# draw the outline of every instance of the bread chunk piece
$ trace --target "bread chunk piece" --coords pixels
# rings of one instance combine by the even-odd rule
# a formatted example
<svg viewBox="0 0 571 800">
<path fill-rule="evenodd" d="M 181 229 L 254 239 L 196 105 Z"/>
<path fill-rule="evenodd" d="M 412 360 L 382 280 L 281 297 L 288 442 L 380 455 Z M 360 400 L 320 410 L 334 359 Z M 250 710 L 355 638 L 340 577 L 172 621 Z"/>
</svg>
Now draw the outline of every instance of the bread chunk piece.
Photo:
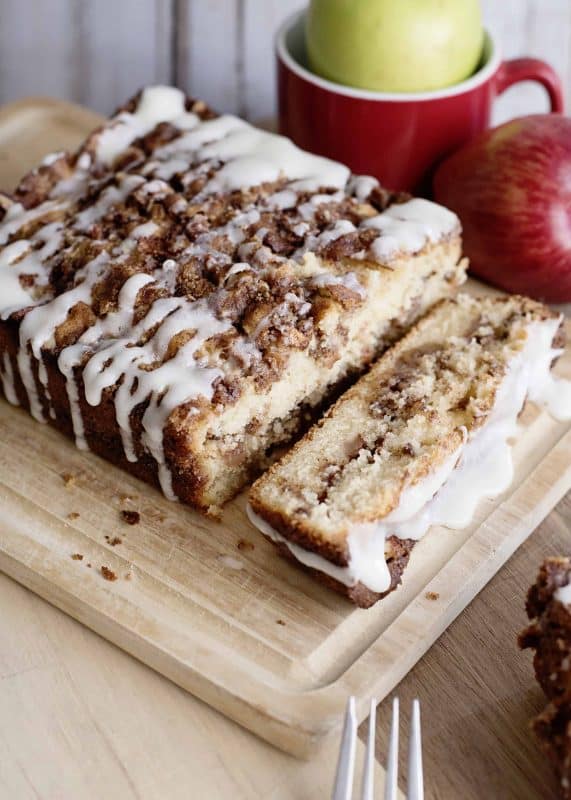
<svg viewBox="0 0 571 800">
<path fill-rule="evenodd" d="M 345 380 L 359 372 L 435 301 L 454 292 L 464 278 L 458 217 L 438 205 L 383 190 L 374 179 L 353 177 L 343 165 L 302 152 L 287 139 L 258 130 L 234 116 L 220 116 L 171 87 L 149 87 L 91 135 L 77 153 L 51 155 L 3 200 L 0 227 L 0 374 L 5 397 L 75 438 L 79 447 L 90 449 L 202 510 L 217 509 L 270 461 L 277 446 L 290 441 Z"/>
<path fill-rule="evenodd" d="M 249 495 L 251 520 L 261 531 L 289 554 L 362 606 L 369 606 L 397 586 L 415 541 L 435 523 L 460 528 L 468 524 L 480 499 L 501 494 L 512 481 L 512 466 L 509 439 L 515 433 L 517 417 L 527 397 L 550 404 L 556 413 L 558 394 L 569 394 L 569 383 L 557 383 L 550 373 L 551 362 L 559 353 L 561 318 L 539 303 L 520 297 L 477 299 L 461 294 L 454 300 L 442 301 L 350 388 L 298 444 L 255 483 Z"/>
</svg>

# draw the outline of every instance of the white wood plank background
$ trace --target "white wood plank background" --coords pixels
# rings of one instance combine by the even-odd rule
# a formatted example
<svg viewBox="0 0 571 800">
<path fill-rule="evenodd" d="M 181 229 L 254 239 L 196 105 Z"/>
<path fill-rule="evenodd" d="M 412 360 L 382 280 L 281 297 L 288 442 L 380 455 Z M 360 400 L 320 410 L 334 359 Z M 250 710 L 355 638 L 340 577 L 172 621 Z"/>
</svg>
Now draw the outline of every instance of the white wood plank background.
<svg viewBox="0 0 571 800">
<path fill-rule="evenodd" d="M 80 102 L 106 114 L 140 86 L 152 82 L 172 82 L 206 99 L 216 108 L 243 114 L 253 120 L 273 115 L 275 102 L 272 36 L 282 19 L 304 4 L 304 0 L 0 0 L 0 103 L 30 95 L 51 95 Z M 507 57 L 528 54 L 547 59 L 558 69 L 566 88 L 568 105 L 571 109 L 571 0 L 482 0 L 486 24 L 497 34 Z M 508 92 L 498 103 L 496 119 L 505 119 L 517 114 L 546 110 L 545 93 L 537 86 L 525 84 Z"/>
</svg>

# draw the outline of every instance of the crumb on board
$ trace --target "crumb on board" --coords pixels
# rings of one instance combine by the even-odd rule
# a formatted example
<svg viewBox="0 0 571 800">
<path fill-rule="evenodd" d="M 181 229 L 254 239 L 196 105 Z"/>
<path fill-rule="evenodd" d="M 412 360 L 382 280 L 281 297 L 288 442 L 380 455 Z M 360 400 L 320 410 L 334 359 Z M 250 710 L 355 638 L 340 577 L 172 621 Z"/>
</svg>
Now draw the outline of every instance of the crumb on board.
<svg viewBox="0 0 571 800">
<path fill-rule="evenodd" d="M 125 523 L 132 525 L 138 524 L 140 521 L 140 512 L 132 510 L 122 509 L 120 513 L 123 520 Z"/>
<path fill-rule="evenodd" d="M 112 537 L 108 536 L 110 535 L 105 535 L 105 539 L 108 544 L 113 547 L 117 545 L 122 544 L 122 538 L 116 536 Z"/>
<path fill-rule="evenodd" d="M 71 521 L 78 519 L 80 516 L 79 512 L 74 511 L 67 513 L 67 519 Z"/>
<path fill-rule="evenodd" d="M 425 596 L 428 600 L 435 601 L 439 599 L 439 593 L 431 591 L 427 591 Z"/>
<path fill-rule="evenodd" d="M 71 559 L 78 561 L 84 560 L 83 559 L 83 554 L 78 553 L 75 553 L 71 554 Z"/>
<path fill-rule="evenodd" d="M 113 581 L 117 580 L 117 576 L 109 567 L 102 565 L 100 571 L 104 579 L 108 581 Z"/>
<path fill-rule="evenodd" d="M 128 581 L 130 581 L 131 580 L 133 575 L 132 571 L 129 571 L 124 574 L 124 579 Z"/>
<path fill-rule="evenodd" d="M 285 621 L 281 619 L 277 619 L 276 622 L 279 625 L 284 626 L 286 625 Z"/>
<path fill-rule="evenodd" d="M 123 493 L 124 494 L 119 495 L 119 499 L 121 503 L 125 503 L 128 502 L 133 501 L 133 497 L 131 495 Z"/>
<path fill-rule="evenodd" d="M 237 543 L 237 549 L 243 552 L 254 550 L 255 548 L 254 544 L 249 541 L 244 539 L 240 539 Z"/>
<path fill-rule="evenodd" d="M 215 505 L 211 505 L 206 510 L 206 516 L 210 519 L 216 521 L 220 521 L 222 518 L 223 512 L 221 507 Z"/>
<path fill-rule="evenodd" d="M 63 481 L 66 488 L 68 488 L 74 485 L 76 481 L 76 477 L 73 473 L 66 472 L 61 475 Z"/>
<path fill-rule="evenodd" d="M 89 562 L 85 565 L 89 568 L 93 567 L 92 566 L 91 562 Z"/>
</svg>

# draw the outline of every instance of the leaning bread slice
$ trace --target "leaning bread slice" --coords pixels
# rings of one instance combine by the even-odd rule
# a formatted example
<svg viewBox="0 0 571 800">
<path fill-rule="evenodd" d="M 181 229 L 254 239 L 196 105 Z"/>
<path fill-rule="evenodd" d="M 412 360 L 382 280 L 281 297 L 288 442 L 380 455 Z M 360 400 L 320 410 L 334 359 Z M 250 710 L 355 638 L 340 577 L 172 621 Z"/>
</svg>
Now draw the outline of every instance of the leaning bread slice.
<svg viewBox="0 0 571 800">
<path fill-rule="evenodd" d="M 442 301 L 430 312 L 359 381 L 354 385 L 286 456 L 257 481 L 251 490 L 249 511 L 252 522 L 288 556 L 292 556 L 359 605 L 368 607 L 399 583 L 414 543 L 435 523 L 459 528 L 468 524 L 480 499 L 501 494 L 512 481 L 512 464 L 508 441 L 515 432 L 517 418 L 526 398 L 550 404 L 555 416 L 571 415 L 571 384 L 553 379 L 549 370 L 561 343 L 561 318 L 543 305 L 521 297 L 476 299 L 462 294 L 455 300 Z"/>
</svg>

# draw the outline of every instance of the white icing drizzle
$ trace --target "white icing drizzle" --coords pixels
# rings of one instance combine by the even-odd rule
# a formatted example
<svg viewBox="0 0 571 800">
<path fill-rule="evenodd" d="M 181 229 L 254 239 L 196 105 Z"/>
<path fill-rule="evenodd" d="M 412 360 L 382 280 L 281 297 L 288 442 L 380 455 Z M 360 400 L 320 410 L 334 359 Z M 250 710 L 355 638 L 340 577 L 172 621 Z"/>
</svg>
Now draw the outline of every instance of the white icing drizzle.
<svg viewBox="0 0 571 800">
<path fill-rule="evenodd" d="M 60 201 L 55 201 L 49 200 L 36 207 L 27 210 L 19 203 L 15 203 L 9 207 L 5 215 L 0 224 L 0 245 L 4 245 L 12 234 L 16 233 L 23 226 L 51 212 L 57 211 L 66 205 Z"/>
<path fill-rule="evenodd" d="M 369 255 L 381 262 L 389 260 L 400 252 L 415 253 L 421 250 L 427 242 L 436 242 L 457 230 L 459 225 L 457 215 L 445 208 L 422 198 L 415 198 L 407 202 L 391 205 L 383 212 L 363 222 L 361 228 L 367 229 L 374 228 L 382 234 L 372 242 Z"/>
<path fill-rule="evenodd" d="M 3 355 L 2 365 L 0 365 L 0 378 L 2 382 L 3 392 L 7 400 L 13 405 L 19 405 L 19 403 L 15 389 L 13 369 L 9 354 L 5 351 Z"/>
<path fill-rule="evenodd" d="M 341 285 L 354 292 L 363 299 L 366 295 L 366 290 L 359 281 L 355 273 L 351 272 L 340 275 L 334 275 L 327 272 L 315 274 L 311 280 L 312 285 L 319 287 L 323 287 L 335 285 Z"/>
<path fill-rule="evenodd" d="M 1 298 L 3 318 L 9 315 L 11 309 L 15 309 L 30 304 L 30 295 L 23 287 L 20 281 L 20 276 L 24 271 L 18 263 L 18 259 L 28 252 L 30 246 L 28 240 L 17 240 L 3 249 L 0 253 L 0 283 L 2 294 Z"/>
<path fill-rule="evenodd" d="M 98 160 L 105 164 L 110 164 L 138 138 L 148 133 L 161 122 L 171 122 L 181 129 L 195 125 L 198 119 L 196 115 L 186 112 L 184 94 L 179 90 L 173 87 L 163 86 L 147 87 L 142 94 L 135 113 L 122 112 L 114 119 L 113 124 L 104 129 L 98 139 L 96 155 Z"/>
<path fill-rule="evenodd" d="M 166 462 L 163 443 L 163 428 L 170 414 L 177 406 L 200 396 L 211 399 L 213 380 L 222 374 L 220 370 L 208 367 L 194 356 L 200 348 L 210 337 L 230 329 L 230 324 L 217 319 L 205 301 L 190 302 L 185 298 L 165 298 L 155 302 L 147 316 L 124 337 L 110 340 L 90 358 L 83 370 L 86 401 L 92 406 L 100 405 L 103 390 L 113 386 L 123 377 L 122 383 L 115 392 L 114 399 L 117 421 L 120 428 L 126 457 L 131 461 L 137 460 L 133 442 L 130 416 L 135 406 L 149 399 L 149 403 L 142 419 L 142 443 L 155 459 L 158 465 L 161 486 L 166 496 L 175 500 L 171 484 L 171 477 Z M 179 333 L 194 329 L 194 337 L 180 348 L 174 357 L 149 370 L 143 369 L 162 360 L 173 337 Z M 157 322 L 161 323 L 154 336 L 142 345 L 134 344 Z"/>
<path fill-rule="evenodd" d="M 253 524 L 272 540 L 286 545 L 294 557 L 304 564 L 327 574 L 349 587 L 361 583 L 375 592 L 382 593 L 389 589 L 391 580 L 385 553 L 387 537 L 394 536 L 401 539 L 421 539 L 433 524 L 456 529 L 469 525 L 479 502 L 485 498 L 493 498 L 503 493 L 513 480 L 513 466 L 509 440 L 517 432 L 517 417 L 527 397 L 546 406 L 552 415 L 561 420 L 571 419 L 571 382 L 555 378 L 550 371 L 551 362 L 558 353 L 551 345 L 562 318 L 528 323 L 526 342 L 521 352 L 514 357 L 498 390 L 494 408 L 483 426 L 424 480 L 403 490 L 397 508 L 381 520 L 365 524 L 349 524 L 347 541 L 350 562 L 347 567 L 340 567 L 318 555 L 290 542 L 248 507 L 248 514 Z M 565 586 L 562 602 L 571 602 L 571 588 Z"/>
<path fill-rule="evenodd" d="M 154 282 L 154 277 L 143 273 L 137 273 L 129 278 L 121 288 L 118 299 L 118 309 L 105 317 L 97 320 L 96 324 L 86 330 L 75 344 L 64 349 L 58 359 L 58 367 L 66 379 L 66 386 L 76 444 L 79 449 L 85 450 L 89 449 L 85 436 L 84 425 L 79 402 L 79 394 L 74 372 L 80 363 L 90 344 L 110 338 L 119 336 L 128 329 L 132 322 L 135 302 L 139 290 L 149 283 Z"/>
<path fill-rule="evenodd" d="M 135 227 L 130 233 L 130 237 L 136 240 L 143 238 L 150 237 L 154 235 L 159 232 L 160 228 L 156 223 L 152 221 L 147 222 L 142 224 Z"/>
<path fill-rule="evenodd" d="M 77 215 L 74 224 L 75 229 L 79 231 L 87 231 L 96 222 L 106 215 L 113 205 L 123 202 L 130 193 L 145 182 L 141 176 L 135 175 L 125 175 L 120 178 L 117 186 L 111 185 L 105 188 L 101 193 L 96 203 L 88 207 Z"/>
<path fill-rule="evenodd" d="M 566 421 L 571 419 L 571 380 L 559 378 L 551 373 L 550 366 L 553 359 L 561 355 L 563 350 L 555 350 L 551 348 L 551 343 L 563 317 L 536 325 L 529 338 L 528 349 L 532 350 L 534 363 L 537 365 L 532 378 L 529 382 L 529 398 L 538 405 L 545 407 L 554 418 L 560 421 Z"/>
<path fill-rule="evenodd" d="M 301 260 L 306 253 L 310 251 L 314 251 L 327 245 L 341 237 L 347 234 L 355 232 L 357 229 L 353 223 L 349 220 L 341 219 L 334 223 L 319 234 L 307 237 L 303 245 L 294 254 L 294 259 Z"/>
<path fill-rule="evenodd" d="M 17 240 L 0 250 L 0 285 L 1 289 L 0 310 L 3 319 L 7 318 L 12 311 L 32 304 L 32 299 L 20 282 L 20 276 L 25 275 L 38 276 L 34 283 L 37 289 L 45 284 L 45 276 L 43 272 L 43 262 L 59 249 L 63 235 L 63 226 L 58 221 L 44 226 L 29 240 L 23 239 Z"/>
<path fill-rule="evenodd" d="M 85 436 L 84 424 L 79 401 L 79 395 L 78 386 L 73 371 L 73 367 L 66 369 L 62 368 L 62 363 L 65 364 L 65 360 L 57 360 L 61 370 L 65 376 L 66 382 L 66 388 L 76 446 L 81 450 L 86 451 L 90 449 Z"/>
<path fill-rule="evenodd" d="M 295 191 L 291 189 L 285 189 L 275 193 L 268 198 L 266 202 L 269 209 L 276 210 L 283 210 L 296 207 L 297 201 L 297 195 Z"/>
<path fill-rule="evenodd" d="M 54 420 L 56 416 L 55 411 L 53 407 L 49 385 L 47 369 L 43 359 L 38 362 L 38 378 L 43 388 L 43 393 L 48 409 L 49 416 Z"/>
<path fill-rule="evenodd" d="M 40 165 L 46 166 L 50 166 L 54 163 L 58 161 L 61 157 L 65 156 L 65 151 L 56 151 L 58 152 L 48 153 L 42 160 Z"/>
<path fill-rule="evenodd" d="M 556 600 L 565 605 L 571 605 L 571 583 L 557 588 L 553 595 Z"/>
<path fill-rule="evenodd" d="M 17 359 L 21 378 L 28 395 L 32 415 L 39 421 L 45 421 L 32 366 L 32 356 L 39 363 L 42 359 L 42 348 L 55 346 L 54 336 L 56 328 L 65 321 L 72 307 L 79 302 L 90 303 L 92 287 L 104 272 L 109 258 L 107 253 L 102 253 L 85 267 L 84 280 L 79 285 L 44 304 L 37 306 L 27 313 L 20 325 L 19 333 L 20 339 L 20 346 Z M 40 371 L 39 377 L 45 390 L 47 387 L 46 381 L 42 381 L 42 372 Z"/>
<path fill-rule="evenodd" d="M 365 202 L 373 190 L 379 186 L 379 182 L 377 179 L 370 176 L 351 176 L 348 185 L 348 191 L 352 194 L 361 202 Z"/>
<path fill-rule="evenodd" d="M 223 161 L 222 166 L 204 188 L 202 196 L 255 186 L 265 182 L 272 182 L 285 175 L 292 182 L 290 191 L 314 191 L 323 186 L 344 188 L 350 174 L 347 167 L 331 160 L 307 153 L 298 148 L 287 138 L 261 130 L 232 115 L 223 115 L 216 118 L 196 123 L 187 133 L 155 151 L 154 158 L 161 166 L 154 168 L 154 174 L 163 179 L 167 180 L 177 173 L 187 170 L 192 163 Z M 284 208 L 296 204 L 292 195 L 279 192 L 273 197 L 274 207 Z"/>
</svg>

